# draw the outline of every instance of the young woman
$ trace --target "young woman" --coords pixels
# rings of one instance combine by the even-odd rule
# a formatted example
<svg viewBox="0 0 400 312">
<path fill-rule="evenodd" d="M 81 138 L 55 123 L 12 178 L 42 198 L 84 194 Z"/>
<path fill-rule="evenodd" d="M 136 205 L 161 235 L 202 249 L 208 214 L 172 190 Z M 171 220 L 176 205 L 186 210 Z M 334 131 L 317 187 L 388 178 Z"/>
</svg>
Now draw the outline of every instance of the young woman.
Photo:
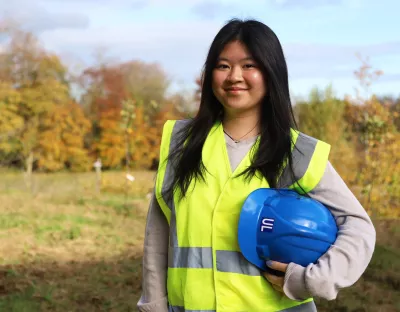
<svg viewBox="0 0 400 312">
<path fill-rule="evenodd" d="M 191 120 L 169 121 L 164 126 L 155 192 L 148 214 L 144 246 L 142 295 L 138 305 L 139 311 L 216 311 L 220 312 L 303 311 L 317 311 L 311 297 L 320 297 L 329 300 L 335 299 L 339 290 L 356 282 L 367 267 L 373 253 L 375 242 L 375 230 L 366 212 L 328 161 L 330 145 L 296 131 L 289 94 L 287 66 L 279 40 L 270 28 L 258 21 L 232 20 L 219 31 L 210 48 L 204 68 L 201 103 L 197 116 Z M 303 267 L 295 263 L 267 263 L 270 268 L 283 272 L 282 276 L 260 271 L 244 259 L 238 247 L 237 236 L 238 219 L 243 202 L 252 191 L 261 187 L 282 188 L 290 187 L 325 204 L 335 217 L 338 227 L 338 235 L 335 243 L 316 263 Z"/>
</svg>

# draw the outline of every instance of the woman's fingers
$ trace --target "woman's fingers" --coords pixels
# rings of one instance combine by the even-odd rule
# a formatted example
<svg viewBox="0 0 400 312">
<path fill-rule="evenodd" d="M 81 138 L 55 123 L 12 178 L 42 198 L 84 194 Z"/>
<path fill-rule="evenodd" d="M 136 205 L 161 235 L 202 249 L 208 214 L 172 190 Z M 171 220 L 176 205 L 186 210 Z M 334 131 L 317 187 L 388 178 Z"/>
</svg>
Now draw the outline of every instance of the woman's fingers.
<svg viewBox="0 0 400 312">
<path fill-rule="evenodd" d="M 264 272 L 263 274 L 266 279 L 271 283 L 273 288 L 279 292 L 283 292 L 284 277 L 278 276 Z M 269 260 L 266 263 L 268 267 L 274 270 L 282 272 L 286 272 L 288 265 L 288 264 L 278 262 Z"/>
<path fill-rule="evenodd" d="M 278 277 L 278 276 L 267 273 L 264 273 L 264 277 L 272 284 L 276 286 L 281 288 L 283 287 L 283 283 L 284 281 L 283 277 Z"/>
<path fill-rule="evenodd" d="M 273 287 L 276 291 L 284 293 L 283 292 L 283 288 L 279 286 L 272 284 Z"/>
<path fill-rule="evenodd" d="M 270 260 L 266 262 L 266 265 L 270 268 L 278 271 L 285 272 L 286 272 L 288 265 L 288 264 L 283 263 L 275 261 L 272 261 Z"/>
</svg>

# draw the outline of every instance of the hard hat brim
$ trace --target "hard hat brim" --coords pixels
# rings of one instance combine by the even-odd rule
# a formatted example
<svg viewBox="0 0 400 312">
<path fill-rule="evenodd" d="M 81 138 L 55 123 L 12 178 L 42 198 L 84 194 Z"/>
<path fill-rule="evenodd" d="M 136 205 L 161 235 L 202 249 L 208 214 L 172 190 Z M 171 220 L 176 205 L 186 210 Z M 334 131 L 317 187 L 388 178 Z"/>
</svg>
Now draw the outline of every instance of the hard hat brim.
<svg viewBox="0 0 400 312">
<path fill-rule="evenodd" d="M 250 262 L 262 270 L 267 270 L 265 259 L 260 258 L 257 252 L 257 235 L 260 225 L 259 226 L 260 215 L 262 212 L 265 200 L 270 197 L 276 194 L 276 190 L 268 188 L 261 188 L 252 192 L 246 199 L 242 207 L 238 227 L 238 241 L 240 249 L 244 257 Z"/>
</svg>

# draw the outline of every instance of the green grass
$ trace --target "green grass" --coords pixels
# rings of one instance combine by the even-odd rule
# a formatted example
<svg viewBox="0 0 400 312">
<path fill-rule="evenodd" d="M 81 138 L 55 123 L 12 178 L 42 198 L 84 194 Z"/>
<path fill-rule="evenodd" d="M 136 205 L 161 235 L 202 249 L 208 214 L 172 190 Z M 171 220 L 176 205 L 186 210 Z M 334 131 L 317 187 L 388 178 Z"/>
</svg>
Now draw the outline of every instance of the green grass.
<svg viewBox="0 0 400 312">
<path fill-rule="evenodd" d="M 136 311 L 136 303 L 140 294 L 142 245 L 146 215 L 154 176 L 154 172 L 134 172 L 135 182 L 131 183 L 126 197 L 124 173 L 119 172 L 108 172 L 103 174 L 102 193 L 96 194 L 94 173 L 74 174 L 70 173 L 44 174 L 35 174 L 33 191 L 28 193 L 22 173 L 1 171 L 0 185 L 0 312 L 83 311 Z M 376 223 L 378 242 L 371 264 L 361 279 L 353 286 L 340 292 L 338 299 L 331 302 L 317 300 L 319 311 L 360 312 L 385 312 L 400 311 L 400 221 L 382 221 Z"/>
<path fill-rule="evenodd" d="M 35 292 L 35 287 L 30 286 L 17 293 L 12 294 L 0 300 L 0 311 L 21 312 L 40 311 L 40 302 L 33 297 Z"/>
<path fill-rule="evenodd" d="M 0 311 L 27 311 L 31 312 L 40 311 L 134 311 L 140 289 L 140 260 L 131 254 L 127 253 L 116 257 L 100 261 L 76 262 L 72 261 L 63 265 L 58 264 L 53 261 L 43 261 L 37 260 L 29 265 L 11 265 L 14 274 L 8 274 L 3 278 L 4 282 L 0 282 L 0 289 L 4 289 L 6 296 L 0 296 Z M 0 274 L 6 275 L 0 268 Z"/>
<path fill-rule="evenodd" d="M 29 223 L 29 219 L 25 216 L 13 213 L 9 213 L 11 214 L 4 214 L 1 216 L 0 223 L 0 230 L 6 230 L 20 227 L 27 226 Z"/>
<path fill-rule="evenodd" d="M 94 174 L 89 173 L 75 174 L 66 173 L 50 174 L 35 174 L 33 192 L 28 192 L 22 174 L 17 172 L 2 172 L 0 184 L 0 311 L 89 311 L 135 311 L 140 289 L 140 268 L 145 219 L 149 202 L 149 195 L 153 186 L 154 172 L 135 172 L 135 183 L 130 183 L 126 194 L 124 174 L 119 172 L 108 172 L 103 175 L 102 190 L 100 194 L 96 193 Z"/>
</svg>

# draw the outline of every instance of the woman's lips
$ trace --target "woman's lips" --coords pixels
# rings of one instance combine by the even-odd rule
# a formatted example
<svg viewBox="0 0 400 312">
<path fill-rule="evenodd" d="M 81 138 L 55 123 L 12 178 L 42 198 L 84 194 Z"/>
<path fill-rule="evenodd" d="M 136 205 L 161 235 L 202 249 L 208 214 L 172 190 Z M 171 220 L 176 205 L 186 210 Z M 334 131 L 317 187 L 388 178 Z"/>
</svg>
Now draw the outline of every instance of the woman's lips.
<svg viewBox="0 0 400 312">
<path fill-rule="evenodd" d="M 227 92 L 235 94 L 240 93 L 247 90 L 248 89 L 242 88 L 228 88 L 224 90 L 226 90 L 226 92 Z"/>
</svg>

